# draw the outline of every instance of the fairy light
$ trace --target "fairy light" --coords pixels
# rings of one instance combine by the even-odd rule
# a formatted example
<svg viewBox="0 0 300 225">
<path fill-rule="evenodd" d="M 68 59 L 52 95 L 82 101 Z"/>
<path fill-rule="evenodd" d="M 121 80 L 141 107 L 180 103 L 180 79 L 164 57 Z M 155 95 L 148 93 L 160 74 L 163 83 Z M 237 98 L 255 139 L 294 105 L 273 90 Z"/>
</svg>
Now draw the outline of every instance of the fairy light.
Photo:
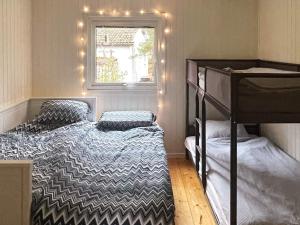
<svg viewBox="0 0 300 225">
<path fill-rule="evenodd" d="M 112 16 L 116 16 L 117 15 L 117 11 L 114 9 L 111 14 Z"/>
<path fill-rule="evenodd" d="M 84 26 L 84 23 L 81 21 L 78 22 L 78 27 L 81 28 L 85 27 Z"/>
<path fill-rule="evenodd" d="M 80 67 L 79 68 L 81 72 L 84 72 L 84 68 L 85 69 L 84 65 L 80 65 Z"/>
<path fill-rule="evenodd" d="M 160 15 L 160 11 L 156 9 L 154 9 L 154 13 L 157 15 Z"/>
<path fill-rule="evenodd" d="M 85 52 L 82 50 L 81 52 L 80 50 L 80 55 L 83 59 L 85 55 Z"/>
<path fill-rule="evenodd" d="M 118 11 L 114 9 L 110 12 L 105 9 L 99 9 L 99 10 L 95 12 L 99 15 L 107 15 L 116 16 L 120 15 L 127 16 L 131 16 L 132 12 L 129 10 Z M 165 93 L 164 86 L 166 82 L 166 77 L 165 68 L 166 60 L 163 58 L 161 58 L 160 63 L 165 66 L 164 67 L 163 71 L 165 71 L 161 73 L 161 86 L 158 92 L 159 95 L 164 95 Z M 79 68 L 81 76 L 80 80 L 82 84 L 82 94 L 83 96 L 87 95 L 87 93 L 85 89 L 85 86 L 86 80 L 84 76 L 85 68 L 84 63 L 83 63 L 79 65 Z M 80 37 L 81 45 L 78 51 L 79 51 L 79 57 L 83 60 L 86 55 L 86 53 L 84 49 L 85 44 L 85 40 L 84 33 L 82 33 Z M 158 10 L 159 9 L 154 9 L 153 8 L 152 13 L 163 18 L 164 18 L 166 22 L 171 17 L 170 13 Z M 167 25 L 165 25 L 165 27 L 163 31 L 165 35 L 167 35 L 171 33 L 171 28 Z M 151 9 L 149 12 L 146 12 L 144 8 L 143 8 L 136 12 L 136 13 L 141 15 L 145 15 L 147 13 L 151 13 Z M 90 12 L 90 8 L 88 5 L 84 5 L 82 9 L 83 13 L 88 13 Z M 80 29 L 82 30 L 78 32 L 83 32 L 84 30 L 82 29 L 85 25 L 83 21 L 79 21 L 77 24 L 78 28 L 82 28 Z M 165 41 L 160 44 L 160 48 L 161 52 L 166 50 L 166 45 Z M 161 109 L 163 106 L 163 102 L 160 100 L 158 104 L 158 108 Z"/>
<path fill-rule="evenodd" d="M 83 12 L 88 13 L 89 11 L 89 7 L 88 6 L 84 6 L 83 8 Z"/>
</svg>

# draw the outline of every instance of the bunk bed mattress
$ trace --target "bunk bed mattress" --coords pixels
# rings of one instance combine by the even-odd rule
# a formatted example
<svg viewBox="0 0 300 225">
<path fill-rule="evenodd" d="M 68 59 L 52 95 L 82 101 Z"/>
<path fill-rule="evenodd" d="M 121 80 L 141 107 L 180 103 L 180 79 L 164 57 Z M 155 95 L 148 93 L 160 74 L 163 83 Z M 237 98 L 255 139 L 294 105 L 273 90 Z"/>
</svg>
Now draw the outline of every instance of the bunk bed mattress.
<svg viewBox="0 0 300 225">
<path fill-rule="evenodd" d="M 32 211 L 32 224 L 37 225 L 51 224 L 112 225 L 138 225 L 142 224 L 157 225 L 168 225 L 173 223 L 174 207 L 172 192 L 163 140 L 163 130 L 157 126 L 135 128 L 125 131 L 116 131 L 104 132 L 97 129 L 95 124 L 90 122 L 81 122 L 75 124 L 56 129 L 52 131 L 32 134 L 25 132 L 10 132 L 0 135 L 0 159 L 28 159 L 33 160 L 33 188 Z"/>
<path fill-rule="evenodd" d="M 273 144 L 268 139 L 261 137 L 246 139 L 240 139 L 238 145 L 238 225 L 293 225 L 300 224 L 300 198 L 299 194 L 300 186 L 300 163 L 289 156 Z M 230 191 L 230 156 L 229 152 L 230 146 L 230 140 L 225 138 L 217 138 L 207 140 L 207 169 L 208 177 L 207 194 L 218 220 L 221 225 L 229 225 Z M 192 139 L 190 139 L 189 143 L 192 143 Z"/>
</svg>

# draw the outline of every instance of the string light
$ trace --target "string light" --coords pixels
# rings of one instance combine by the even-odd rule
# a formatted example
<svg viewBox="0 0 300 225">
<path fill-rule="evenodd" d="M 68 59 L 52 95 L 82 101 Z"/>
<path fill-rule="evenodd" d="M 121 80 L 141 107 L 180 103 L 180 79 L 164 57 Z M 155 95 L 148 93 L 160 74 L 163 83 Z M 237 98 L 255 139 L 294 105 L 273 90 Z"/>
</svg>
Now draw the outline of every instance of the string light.
<svg viewBox="0 0 300 225">
<path fill-rule="evenodd" d="M 84 50 L 80 51 L 80 56 L 83 58 L 85 56 L 85 52 L 83 51 Z"/>
<path fill-rule="evenodd" d="M 82 21 L 79 21 L 78 23 L 78 27 L 81 28 L 83 28 L 84 24 Z"/>
<path fill-rule="evenodd" d="M 80 70 L 83 72 L 85 68 L 84 65 L 80 65 Z"/>
<path fill-rule="evenodd" d="M 154 9 L 154 13 L 157 15 L 160 15 L 160 11 L 156 9 Z"/>
<path fill-rule="evenodd" d="M 82 84 L 82 94 L 84 97 L 87 93 L 85 90 L 85 83 L 86 81 L 84 75 L 85 68 L 84 64 L 79 65 L 79 69 L 81 72 L 81 78 L 80 80 Z M 112 16 L 116 16 L 121 15 L 125 16 L 129 16 L 131 15 L 131 11 L 130 10 L 118 11 L 115 9 L 113 9 L 110 14 Z M 159 95 L 164 95 L 165 91 L 163 87 L 165 84 L 166 80 L 166 76 L 165 72 L 162 72 L 161 77 L 161 87 L 158 92 Z M 153 14 L 163 17 L 166 21 L 171 16 L 168 12 L 164 12 L 160 11 L 157 9 L 153 9 Z M 165 25 L 164 31 L 165 35 L 167 35 L 171 33 L 171 31 L 170 27 L 166 26 Z M 101 9 L 96 12 L 100 15 L 108 14 L 109 14 L 109 12 L 104 10 L 105 9 Z M 79 50 L 79 56 L 83 59 L 87 53 L 83 50 Z M 90 11 L 90 7 L 86 5 L 82 9 L 84 13 L 89 13 Z M 81 36 L 80 39 L 81 43 L 82 43 L 80 48 L 83 48 L 85 45 L 85 40 L 84 36 Z M 163 41 L 160 45 L 160 50 L 165 50 L 167 45 Z M 85 25 L 83 21 L 79 21 L 77 25 L 79 28 L 83 28 Z M 141 15 L 142 15 L 146 14 L 146 12 L 142 7 L 137 13 Z M 158 107 L 159 109 L 163 107 L 163 103 L 159 100 Z M 161 64 L 165 64 L 166 62 L 164 58 L 160 59 Z M 165 67 L 163 70 L 165 71 Z"/>
<path fill-rule="evenodd" d="M 117 15 L 117 11 L 114 9 L 111 14 L 114 16 L 116 16 Z"/>
<path fill-rule="evenodd" d="M 88 6 L 84 6 L 83 8 L 83 12 L 88 13 L 89 11 L 89 7 Z"/>
</svg>

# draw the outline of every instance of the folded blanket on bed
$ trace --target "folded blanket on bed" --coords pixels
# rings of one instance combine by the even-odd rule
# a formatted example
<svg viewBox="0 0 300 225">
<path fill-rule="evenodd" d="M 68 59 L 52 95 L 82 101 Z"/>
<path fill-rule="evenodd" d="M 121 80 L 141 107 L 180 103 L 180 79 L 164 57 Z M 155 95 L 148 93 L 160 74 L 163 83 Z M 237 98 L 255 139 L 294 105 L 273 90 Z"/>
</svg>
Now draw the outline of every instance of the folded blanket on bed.
<svg viewBox="0 0 300 225">
<path fill-rule="evenodd" d="M 155 117 L 153 113 L 149 111 L 115 111 L 111 112 L 104 112 L 101 117 L 97 125 L 97 128 L 101 130 L 122 130 L 122 131 L 138 127 L 146 127 L 154 125 Z"/>
</svg>

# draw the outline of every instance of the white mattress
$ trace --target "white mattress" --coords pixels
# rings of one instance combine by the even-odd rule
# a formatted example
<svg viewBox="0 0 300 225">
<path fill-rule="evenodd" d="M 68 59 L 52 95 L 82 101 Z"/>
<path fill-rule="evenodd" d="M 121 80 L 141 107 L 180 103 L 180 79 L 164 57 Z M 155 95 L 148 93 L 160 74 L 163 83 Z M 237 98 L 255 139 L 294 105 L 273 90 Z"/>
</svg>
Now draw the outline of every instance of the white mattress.
<svg viewBox="0 0 300 225">
<path fill-rule="evenodd" d="M 261 137 L 240 139 L 238 145 L 238 224 L 241 225 L 293 225 L 300 224 L 300 163 L 287 155 L 274 145 L 268 139 Z M 207 157 L 208 179 L 207 194 L 214 210 L 217 214 L 220 225 L 229 225 L 229 194 L 230 186 L 229 175 L 230 157 L 229 153 L 230 145 L 230 140 L 226 138 L 207 139 Z M 195 137 L 187 137 L 185 144 L 190 151 L 194 162 L 195 160 L 195 152 L 194 147 Z"/>
</svg>

